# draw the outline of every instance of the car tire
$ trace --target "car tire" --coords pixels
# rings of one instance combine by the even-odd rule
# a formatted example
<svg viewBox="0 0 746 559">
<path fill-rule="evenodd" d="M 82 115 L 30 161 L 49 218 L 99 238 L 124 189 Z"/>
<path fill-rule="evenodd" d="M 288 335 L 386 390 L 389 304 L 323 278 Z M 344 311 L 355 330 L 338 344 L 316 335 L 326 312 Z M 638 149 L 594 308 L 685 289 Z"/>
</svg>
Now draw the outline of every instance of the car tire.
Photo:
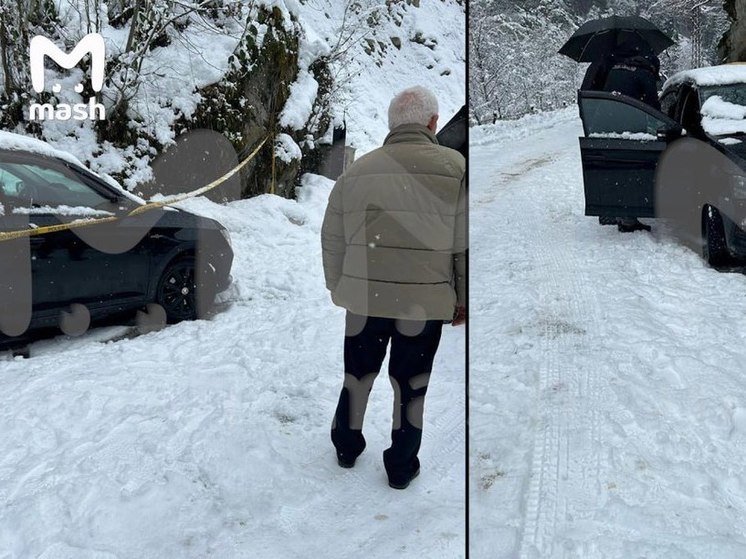
<svg viewBox="0 0 746 559">
<path fill-rule="evenodd" d="M 215 294 L 214 281 L 202 274 L 197 274 L 196 259 L 192 256 L 178 258 L 170 263 L 164 271 L 158 283 L 155 302 L 164 309 L 168 323 L 173 323 L 207 317 L 214 306 Z"/>
<path fill-rule="evenodd" d="M 598 219 L 600 225 L 616 225 L 617 223 L 617 218 L 615 217 L 603 216 L 599 216 Z"/>
<path fill-rule="evenodd" d="M 723 221 L 722 217 L 717 209 L 708 205 L 703 208 L 702 223 L 702 251 L 703 257 L 709 266 L 716 268 L 728 264 L 730 257 L 727 246 Z"/>
</svg>

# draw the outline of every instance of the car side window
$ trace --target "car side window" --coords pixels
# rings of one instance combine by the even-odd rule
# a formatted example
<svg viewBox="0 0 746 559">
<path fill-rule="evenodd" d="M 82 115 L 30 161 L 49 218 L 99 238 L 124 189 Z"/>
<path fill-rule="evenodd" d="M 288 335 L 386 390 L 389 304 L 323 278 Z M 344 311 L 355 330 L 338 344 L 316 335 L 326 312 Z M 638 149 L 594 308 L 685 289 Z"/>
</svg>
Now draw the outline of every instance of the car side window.
<svg viewBox="0 0 746 559">
<path fill-rule="evenodd" d="M 660 99 L 661 107 L 661 111 L 671 118 L 675 120 L 676 118 L 676 111 L 677 91 L 673 90 L 668 92 Z"/>
<path fill-rule="evenodd" d="M 61 167 L 55 168 L 39 163 L 11 158 L 6 160 L 0 158 L 0 188 L 7 201 L 12 207 L 38 209 L 44 213 L 70 212 L 69 208 L 78 208 L 78 213 L 85 213 L 85 208 L 94 208 L 109 201 L 107 198 L 83 182 L 71 172 Z M 65 206 L 64 210 L 59 208 Z"/>
<path fill-rule="evenodd" d="M 688 88 L 685 93 L 685 97 L 682 97 L 681 110 L 681 124 L 686 129 L 688 134 L 698 137 L 704 135 L 704 130 L 701 123 L 701 117 L 699 101 L 699 97 L 697 93 L 694 89 Z"/>
<path fill-rule="evenodd" d="M 665 121 L 639 108 L 615 98 L 584 98 L 583 103 L 583 121 L 587 136 L 594 137 L 606 137 L 639 140 L 655 140 L 658 129 L 667 125 Z"/>
<path fill-rule="evenodd" d="M 14 175 L 6 169 L 0 167 L 0 193 L 5 196 L 15 197 L 22 182 L 20 178 Z"/>
</svg>

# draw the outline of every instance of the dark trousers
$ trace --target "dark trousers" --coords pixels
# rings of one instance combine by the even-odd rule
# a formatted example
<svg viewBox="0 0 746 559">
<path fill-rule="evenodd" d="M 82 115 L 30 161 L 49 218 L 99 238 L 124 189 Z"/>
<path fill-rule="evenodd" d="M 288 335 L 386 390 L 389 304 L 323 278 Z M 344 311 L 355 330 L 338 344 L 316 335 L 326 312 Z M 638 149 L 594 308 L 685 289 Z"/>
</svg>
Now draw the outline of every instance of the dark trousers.
<svg viewBox="0 0 746 559">
<path fill-rule="evenodd" d="M 349 460 L 356 458 L 364 449 L 366 444 L 362 431 L 363 421 L 369 395 L 384 358 L 390 340 L 391 346 L 389 365 L 389 375 L 395 396 L 390 448 L 384 451 L 384 465 L 390 478 L 410 474 L 419 468 L 418 454 L 422 436 L 423 406 L 433 362 L 440 340 L 443 321 L 410 321 L 373 317 L 364 317 L 348 313 L 346 321 L 346 334 L 344 346 L 345 379 L 337 407 L 331 433 L 332 441 L 338 453 Z"/>
</svg>

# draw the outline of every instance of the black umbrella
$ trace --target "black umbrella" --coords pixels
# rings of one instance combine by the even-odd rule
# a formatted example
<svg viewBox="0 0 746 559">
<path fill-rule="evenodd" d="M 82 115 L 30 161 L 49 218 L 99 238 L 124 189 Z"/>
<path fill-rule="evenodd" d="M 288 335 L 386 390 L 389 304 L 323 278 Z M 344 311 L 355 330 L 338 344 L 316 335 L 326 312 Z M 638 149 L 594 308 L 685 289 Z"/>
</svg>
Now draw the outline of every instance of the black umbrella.
<svg viewBox="0 0 746 559">
<path fill-rule="evenodd" d="M 620 45 L 624 43 L 638 43 L 642 46 L 649 46 L 656 55 L 672 45 L 674 41 L 648 20 L 638 16 L 612 16 L 586 22 L 571 36 L 558 52 L 580 62 L 593 62 L 612 52 Z"/>
</svg>

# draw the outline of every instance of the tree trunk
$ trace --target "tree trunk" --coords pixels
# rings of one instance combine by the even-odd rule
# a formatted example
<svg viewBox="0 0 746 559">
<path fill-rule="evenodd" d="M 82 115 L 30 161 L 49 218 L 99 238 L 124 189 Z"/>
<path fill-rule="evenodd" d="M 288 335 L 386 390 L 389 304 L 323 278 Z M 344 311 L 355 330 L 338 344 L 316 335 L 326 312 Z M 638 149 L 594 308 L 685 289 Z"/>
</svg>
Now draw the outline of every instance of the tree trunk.
<svg viewBox="0 0 746 559">
<path fill-rule="evenodd" d="M 4 91 L 7 98 L 10 98 L 13 90 L 14 90 L 13 79 L 9 62 L 9 44 L 10 44 L 6 22 L 7 15 L 4 12 L 0 11 L 0 61 L 2 65 L 2 69 L 4 78 Z"/>
</svg>

